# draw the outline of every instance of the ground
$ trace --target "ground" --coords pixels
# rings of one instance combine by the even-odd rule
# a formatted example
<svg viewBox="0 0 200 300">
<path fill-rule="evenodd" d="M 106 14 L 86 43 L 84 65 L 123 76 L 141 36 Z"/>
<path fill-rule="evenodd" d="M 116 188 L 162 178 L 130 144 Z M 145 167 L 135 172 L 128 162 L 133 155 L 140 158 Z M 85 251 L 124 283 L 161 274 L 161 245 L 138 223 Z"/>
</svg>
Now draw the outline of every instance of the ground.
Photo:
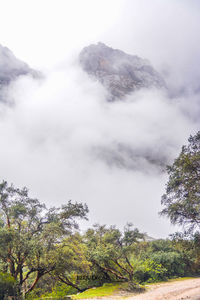
<svg viewBox="0 0 200 300">
<path fill-rule="evenodd" d="M 101 294 L 101 289 L 95 294 L 95 290 L 92 292 L 87 291 L 87 293 L 80 295 L 76 299 L 90 299 L 97 300 L 95 299 L 110 300 L 119 300 L 123 299 L 130 300 L 187 300 L 200 300 L 200 278 L 191 278 L 193 279 L 178 280 L 152 285 L 147 286 L 147 291 L 144 293 L 136 295 L 121 292 L 117 287 L 110 289 L 110 294 L 105 295 Z"/>
</svg>

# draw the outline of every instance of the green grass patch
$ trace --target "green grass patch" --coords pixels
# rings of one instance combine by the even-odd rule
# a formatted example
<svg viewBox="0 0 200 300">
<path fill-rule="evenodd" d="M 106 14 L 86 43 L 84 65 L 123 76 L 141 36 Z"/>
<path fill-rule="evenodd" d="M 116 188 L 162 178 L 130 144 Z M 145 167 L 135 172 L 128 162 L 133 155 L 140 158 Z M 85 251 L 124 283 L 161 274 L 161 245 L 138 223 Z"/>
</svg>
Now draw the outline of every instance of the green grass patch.
<svg viewBox="0 0 200 300">
<path fill-rule="evenodd" d="M 116 293 L 120 289 L 121 285 L 119 283 L 115 284 L 110 283 L 108 284 L 109 283 L 105 284 L 101 287 L 93 288 L 90 289 L 85 291 L 85 292 L 72 296 L 72 299 L 83 299 L 88 298 L 101 297 L 110 296 Z"/>
<path fill-rule="evenodd" d="M 144 287 L 140 285 L 128 282 L 118 282 L 113 283 L 105 283 L 103 286 L 89 289 L 82 293 L 70 296 L 73 298 L 71 299 L 83 299 L 100 297 L 113 296 L 118 295 L 122 296 L 122 294 L 126 295 L 130 294 L 135 294 L 140 293 L 145 291 Z"/>
</svg>

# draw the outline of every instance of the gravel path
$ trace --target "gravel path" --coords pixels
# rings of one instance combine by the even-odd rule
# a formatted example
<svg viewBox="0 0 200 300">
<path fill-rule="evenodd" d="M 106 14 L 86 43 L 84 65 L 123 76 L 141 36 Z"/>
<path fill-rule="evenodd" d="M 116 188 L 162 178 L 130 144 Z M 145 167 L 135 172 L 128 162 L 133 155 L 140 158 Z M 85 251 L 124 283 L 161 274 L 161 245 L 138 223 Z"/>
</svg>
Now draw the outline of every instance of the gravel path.
<svg viewBox="0 0 200 300">
<path fill-rule="evenodd" d="M 93 300 L 97 299 L 108 300 L 163 300 L 200 300 L 200 278 L 196 278 L 194 279 L 189 279 L 185 280 L 177 281 L 162 283 L 154 285 L 150 285 L 148 290 L 144 293 L 135 296 L 131 296 L 125 293 L 125 294 L 118 295 L 109 297 L 105 297 L 93 298 Z"/>
<path fill-rule="evenodd" d="M 135 296 L 128 298 L 130 300 L 187 300 L 200 300 L 200 278 L 195 278 L 197 279 L 191 279 L 160 284 L 151 286 L 149 290 L 146 293 Z"/>
</svg>

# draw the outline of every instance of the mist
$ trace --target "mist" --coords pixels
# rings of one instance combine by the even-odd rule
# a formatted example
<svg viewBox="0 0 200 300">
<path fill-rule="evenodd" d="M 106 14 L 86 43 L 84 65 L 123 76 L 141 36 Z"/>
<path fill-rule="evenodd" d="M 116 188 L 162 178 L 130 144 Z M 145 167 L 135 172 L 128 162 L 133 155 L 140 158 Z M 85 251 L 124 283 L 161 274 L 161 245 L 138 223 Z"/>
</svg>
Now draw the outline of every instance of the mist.
<svg viewBox="0 0 200 300">
<path fill-rule="evenodd" d="M 190 135 L 195 133 L 199 128 L 199 72 L 198 68 L 200 39 L 195 33 L 199 27 L 199 13 L 196 9 L 197 1 L 169 1 L 165 3 L 155 0 L 150 2 L 146 1 L 110 1 L 109 7 L 105 2 L 94 1 L 98 7 L 86 0 L 85 8 L 79 7 L 81 1 L 76 1 L 78 6 L 68 5 L 74 18 L 67 19 L 63 13 L 59 22 L 59 14 L 65 4 L 61 0 L 54 16 L 55 1 L 49 1 L 40 9 L 38 22 L 35 29 L 26 14 L 27 33 L 37 32 L 31 38 L 30 46 L 23 42 L 24 33 L 19 34 L 18 40 L 14 41 L 12 34 L 8 30 L 8 37 L 3 36 L 3 42 L 18 56 L 43 74 L 43 78 L 35 79 L 30 76 L 23 76 L 11 83 L 3 92 L 10 105 L 0 102 L 0 125 L 1 145 L 0 152 L 1 178 L 13 183 L 18 187 L 27 186 L 30 190 L 30 194 L 49 205 L 61 205 L 70 199 L 87 203 L 89 207 L 89 222 L 82 223 L 82 229 L 95 223 L 115 224 L 120 227 L 131 221 L 136 227 L 154 237 L 166 236 L 176 230 L 167 220 L 159 217 L 158 213 L 161 209 L 160 202 L 167 180 L 165 166 L 173 162 Z M 163 76 L 168 87 L 167 91 L 153 89 L 137 91 L 126 97 L 124 101 L 106 102 L 107 92 L 101 84 L 93 80 L 81 70 L 78 60 L 78 55 L 82 48 L 99 40 L 114 48 L 118 48 L 129 53 L 148 59 Z M 42 17 L 48 4 L 50 9 L 46 16 L 46 26 L 42 26 Z M 56 22 L 54 32 L 49 33 L 52 27 L 51 20 L 53 15 Z M 36 4 L 31 3 L 36 12 L 39 4 L 36 0 Z M 105 23 L 101 22 L 106 10 Z M 76 7 L 83 8 L 82 15 Z M 41 36 L 47 33 L 45 42 Z M 86 12 L 92 7 L 92 13 Z M 56 43 L 52 49 L 50 43 Z M 89 23 L 84 19 L 89 16 Z M 39 30 L 41 25 L 42 35 Z"/>
</svg>

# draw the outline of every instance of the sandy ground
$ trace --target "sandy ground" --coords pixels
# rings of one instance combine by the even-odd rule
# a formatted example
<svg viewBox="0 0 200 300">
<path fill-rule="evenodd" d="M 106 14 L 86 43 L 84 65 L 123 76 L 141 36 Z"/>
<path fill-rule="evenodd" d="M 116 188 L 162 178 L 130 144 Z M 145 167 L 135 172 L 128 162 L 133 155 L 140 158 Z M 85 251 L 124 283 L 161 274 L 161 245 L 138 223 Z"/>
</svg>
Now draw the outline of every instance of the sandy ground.
<svg viewBox="0 0 200 300">
<path fill-rule="evenodd" d="M 128 298 L 130 300 L 184 300 L 188 299 L 193 300 L 200 300 L 200 278 L 196 278 L 198 279 L 191 279 L 160 284 L 151 286 L 149 290 L 145 293 L 137 296 L 133 296 Z"/>
<path fill-rule="evenodd" d="M 190 279 L 178 281 L 163 283 L 149 286 L 147 291 L 146 292 L 135 296 L 125 295 L 118 295 L 110 297 L 93 298 L 93 300 L 97 299 L 108 300 L 123 300 L 121 299 L 128 300 L 200 300 L 200 278 L 196 278 L 194 279 Z"/>
</svg>

